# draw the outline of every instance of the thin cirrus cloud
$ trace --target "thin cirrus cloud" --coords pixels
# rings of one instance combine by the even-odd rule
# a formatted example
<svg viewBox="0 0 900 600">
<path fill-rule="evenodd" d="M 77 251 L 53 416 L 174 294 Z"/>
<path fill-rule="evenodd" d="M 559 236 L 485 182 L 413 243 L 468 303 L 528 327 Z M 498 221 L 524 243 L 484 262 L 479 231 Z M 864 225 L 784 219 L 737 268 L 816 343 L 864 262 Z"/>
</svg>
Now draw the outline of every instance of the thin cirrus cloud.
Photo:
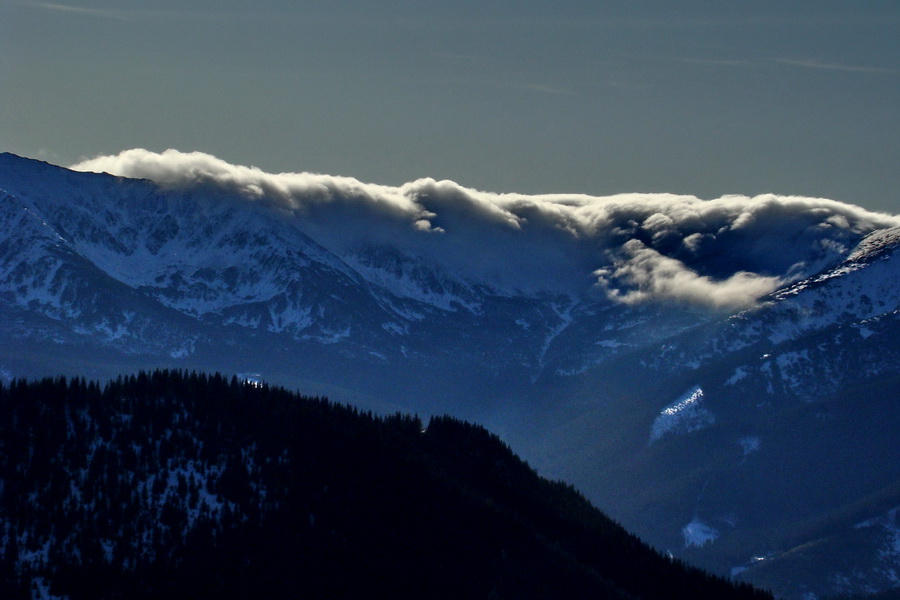
<svg viewBox="0 0 900 600">
<path fill-rule="evenodd" d="M 69 5 L 65 4 L 41 2 L 28 2 L 27 6 L 40 9 L 59 12 L 112 19 L 119 20 L 128 20 L 134 17 L 134 13 L 131 11 L 112 9 L 101 9 Z"/>
<path fill-rule="evenodd" d="M 201 11 L 188 6 L 177 8 L 165 8 L 154 6 L 143 6 L 139 8 L 99 8 L 60 3 L 26 0 L 21 6 L 36 10 L 54 12 L 64 15 L 90 17 L 119 21 L 143 21 L 149 19 L 182 19 L 213 18 L 220 19 L 224 16 L 228 17 L 241 18 L 239 13 L 223 9 L 214 13 Z"/>
<path fill-rule="evenodd" d="M 373 247 L 392 247 L 415 259 L 423 259 L 467 283 L 490 285 L 502 291 L 536 293 L 601 294 L 618 303 L 677 302 L 719 310 L 747 307 L 785 283 L 810 275 L 847 254 L 863 235 L 878 229 L 900 226 L 900 218 L 829 199 L 767 194 L 753 197 L 732 195 L 706 200 L 685 194 L 620 194 L 602 197 L 574 194 L 498 194 L 466 188 L 454 182 L 422 178 L 397 187 L 365 183 L 353 178 L 309 173 L 268 173 L 256 167 L 233 165 L 206 153 L 133 149 L 80 162 L 70 168 L 151 180 L 170 189 L 212 190 L 249 201 L 256 206 L 284 216 L 335 254 L 351 259 Z"/>
<path fill-rule="evenodd" d="M 898 71 L 894 69 L 879 67 L 860 65 L 851 65 L 840 63 L 828 62 L 812 59 L 782 58 L 778 58 L 774 60 L 778 63 L 802 68 L 823 70 L 853 72 L 858 73 L 897 73 Z"/>
</svg>

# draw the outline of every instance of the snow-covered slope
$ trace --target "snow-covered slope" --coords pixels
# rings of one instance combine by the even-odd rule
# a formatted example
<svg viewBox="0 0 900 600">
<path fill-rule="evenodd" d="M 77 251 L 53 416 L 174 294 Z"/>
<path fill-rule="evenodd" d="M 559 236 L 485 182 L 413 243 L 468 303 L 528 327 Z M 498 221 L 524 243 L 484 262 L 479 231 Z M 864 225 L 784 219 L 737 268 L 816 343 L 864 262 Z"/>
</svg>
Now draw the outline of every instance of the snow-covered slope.
<svg viewBox="0 0 900 600">
<path fill-rule="evenodd" d="M 234 346 L 238 355 L 250 336 L 283 335 L 288 342 L 333 346 L 340 355 L 393 364 L 415 357 L 427 363 L 479 359 L 487 370 L 511 368 L 537 378 L 544 370 L 578 373 L 625 348 L 641 346 L 669 333 L 652 315 L 681 314 L 679 328 L 702 321 L 704 315 L 680 308 L 635 310 L 615 304 L 589 285 L 521 291 L 485 278 L 477 268 L 468 273 L 403 245 L 395 246 L 376 236 L 355 244 L 335 244 L 335 231 L 309 226 L 332 247 L 331 251 L 304 233 L 305 222 L 279 208 L 216 188 L 169 190 L 148 181 L 74 172 L 5 154 L 0 163 L 2 233 L 0 237 L 0 295 L 5 311 L 29 315 L 29 324 L 12 328 L 14 336 L 113 347 L 120 351 L 181 358 Z M 32 320 L 49 320 L 44 326 L 36 327 Z"/>
<path fill-rule="evenodd" d="M 876 231 L 865 237 L 846 259 L 830 269 L 790 285 L 763 299 L 759 306 L 732 316 L 720 323 L 711 324 L 680 339 L 673 339 L 652 361 L 662 371 L 709 370 L 712 364 L 728 365 L 729 372 L 723 374 L 721 383 L 732 388 L 738 395 L 784 393 L 797 398 L 811 399 L 882 374 L 896 371 L 898 355 L 889 338 L 900 317 L 900 260 L 895 256 L 900 240 L 900 227 Z"/>
<path fill-rule="evenodd" d="M 349 288 L 357 277 L 346 265 L 298 231 L 265 214 L 223 198 L 197 198 L 187 194 L 165 194 L 148 182 L 117 180 L 109 177 L 80 175 L 79 186 L 73 187 L 64 180 L 36 173 L 23 184 L 28 197 L 7 194 L 2 213 L 13 235 L 5 244 L 18 260 L 3 261 L 8 270 L 3 283 L 12 303 L 25 307 L 36 299 L 36 306 L 59 311 L 60 298 L 68 293 L 71 302 L 82 298 L 54 276 L 63 262 L 79 261 L 143 297 L 192 318 L 226 324 L 235 322 L 270 331 L 287 331 L 292 334 L 327 336 L 332 323 L 317 328 L 311 315 L 319 309 L 340 322 L 341 300 L 327 295 L 328 303 L 320 302 L 329 287 Z M 22 265 L 41 265 L 42 272 L 26 272 Z"/>
<path fill-rule="evenodd" d="M 588 411 L 564 414 L 549 440 L 531 452 L 543 459 L 538 464 L 584 484 L 592 497 L 600 498 L 616 517 L 658 546 L 719 572 L 771 588 L 786 598 L 813 598 L 838 593 L 854 593 L 897 586 L 893 575 L 900 569 L 892 544 L 892 512 L 900 503 L 900 447 L 896 443 L 900 411 L 900 228 L 887 228 L 868 235 L 837 264 L 816 275 L 795 282 L 762 299 L 757 307 L 681 330 L 654 348 L 644 348 L 598 369 L 594 385 L 615 387 L 612 396 Z M 620 443 L 598 441 L 598 431 L 630 431 Z M 582 381 L 574 393 L 592 384 Z"/>
</svg>

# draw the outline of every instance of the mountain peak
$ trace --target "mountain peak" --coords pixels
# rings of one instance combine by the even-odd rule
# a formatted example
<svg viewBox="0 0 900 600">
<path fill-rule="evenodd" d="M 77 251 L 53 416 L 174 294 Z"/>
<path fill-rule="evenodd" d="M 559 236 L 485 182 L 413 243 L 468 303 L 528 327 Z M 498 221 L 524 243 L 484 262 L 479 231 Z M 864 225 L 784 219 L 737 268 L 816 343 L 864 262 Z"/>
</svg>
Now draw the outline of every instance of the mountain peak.
<svg viewBox="0 0 900 600">
<path fill-rule="evenodd" d="M 900 244 L 900 226 L 897 227 L 887 228 L 874 231 L 863 238 L 859 244 L 846 258 L 846 262 L 868 262 L 887 255 L 894 252 Z"/>
</svg>

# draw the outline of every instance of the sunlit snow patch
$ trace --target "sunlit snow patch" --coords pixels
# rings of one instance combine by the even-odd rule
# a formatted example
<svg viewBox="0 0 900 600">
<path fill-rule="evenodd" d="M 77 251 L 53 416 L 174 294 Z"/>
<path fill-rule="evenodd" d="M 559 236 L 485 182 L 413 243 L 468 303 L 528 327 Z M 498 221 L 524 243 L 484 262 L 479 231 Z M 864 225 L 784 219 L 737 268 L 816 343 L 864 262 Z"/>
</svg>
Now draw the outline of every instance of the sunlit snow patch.
<svg viewBox="0 0 900 600">
<path fill-rule="evenodd" d="M 699 430 L 715 423 L 715 417 L 711 412 L 702 406 L 703 391 L 699 386 L 693 388 L 684 394 L 671 404 L 665 407 L 656 418 L 651 428 L 650 442 L 657 440 L 667 433 L 677 433 L 684 434 Z"/>
<path fill-rule="evenodd" d="M 702 547 L 708 543 L 714 542 L 719 536 L 719 531 L 703 522 L 696 517 L 682 529 L 686 548 L 691 546 Z"/>
</svg>

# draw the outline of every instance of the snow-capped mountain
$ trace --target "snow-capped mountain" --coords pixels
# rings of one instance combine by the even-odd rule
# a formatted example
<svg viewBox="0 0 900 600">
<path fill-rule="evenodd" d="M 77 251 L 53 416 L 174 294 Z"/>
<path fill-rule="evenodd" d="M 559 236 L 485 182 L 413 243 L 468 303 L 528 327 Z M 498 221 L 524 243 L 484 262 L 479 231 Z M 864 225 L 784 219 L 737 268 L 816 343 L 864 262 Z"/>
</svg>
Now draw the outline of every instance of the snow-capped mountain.
<svg viewBox="0 0 900 600">
<path fill-rule="evenodd" d="M 467 272 L 403 247 L 369 239 L 348 247 L 327 248 L 304 233 L 305 224 L 279 210 L 217 189 L 170 190 L 146 181 L 67 171 L 6 154 L 2 163 L 4 197 L 0 211 L 4 232 L 0 296 L 12 347 L 53 341 L 56 346 L 89 346 L 93 352 L 141 356 L 145 367 L 162 358 L 200 366 L 225 363 L 243 371 L 259 371 L 275 377 L 289 373 L 302 382 L 314 371 L 316 384 L 344 383 L 348 373 L 359 369 L 351 360 L 381 370 L 386 390 L 409 384 L 408 396 L 420 396 L 422 387 L 456 369 L 475 370 L 504 390 L 518 377 L 527 382 L 555 369 L 578 373 L 624 347 L 639 347 L 704 319 L 704 315 L 680 306 L 633 309 L 611 302 L 592 285 L 522 291 L 476 271 Z M 10 365 L 11 372 L 36 373 L 44 368 L 39 358 L 36 367 Z M 11 362 L 32 353 L 14 351 Z M 453 398 L 455 390 L 429 394 Z"/>
<path fill-rule="evenodd" d="M 460 321 L 507 320 L 514 330 L 526 331 L 533 323 L 548 319 L 551 332 L 566 320 L 556 303 L 535 302 L 534 313 L 523 319 L 508 319 L 505 293 L 455 277 L 440 268 L 387 247 L 371 247 L 336 256 L 278 214 L 222 194 L 213 197 L 189 193 L 166 193 L 152 183 L 64 172 L 47 166 L 6 156 L 5 188 L 2 204 L 3 244 L 2 298 L 7 308 L 51 319 L 72 335 L 93 343 L 114 345 L 127 352 L 148 352 L 181 357 L 191 353 L 190 347 L 218 336 L 223 327 L 242 331 L 243 336 L 261 333 L 284 334 L 294 342 L 345 343 L 358 353 L 391 354 L 416 343 L 416 332 L 431 323 L 435 314 L 456 316 Z M 146 333 L 140 320 L 152 314 L 159 327 Z"/>
<path fill-rule="evenodd" d="M 595 386 L 616 379 L 608 404 L 562 416 L 551 438 L 532 451 L 569 478 L 586 484 L 589 495 L 651 542 L 723 573 L 767 587 L 788 598 L 808 598 L 897 587 L 900 558 L 896 543 L 896 510 L 900 503 L 900 449 L 896 442 L 900 416 L 900 259 L 897 255 L 900 229 L 890 228 L 870 233 L 837 265 L 787 286 L 762 299 L 758 306 L 721 319 L 705 322 L 666 339 L 661 347 L 628 355 L 599 373 Z M 612 444 L 592 440 L 612 427 L 626 429 L 631 435 Z"/>
<path fill-rule="evenodd" d="M 357 274 L 301 232 L 264 215 L 223 200 L 163 194 L 149 182 L 125 182 L 99 176 L 82 187 L 75 200 L 55 181 L 39 178 L 26 197 L 7 195 L 3 204 L 4 226 L 12 234 L 6 241 L 4 290 L 10 304 L 61 320 L 64 316 L 78 325 L 74 333 L 108 332 L 111 339 L 125 339 L 127 345 L 146 343 L 177 356 L 185 351 L 182 343 L 169 347 L 155 335 L 148 338 L 130 325 L 129 315 L 145 313 L 130 303 L 151 304 L 159 310 L 189 317 L 198 324 L 237 325 L 254 329 L 329 340 L 340 336 L 353 310 L 379 311 L 370 294 L 357 297 L 346 294 L 358 284 Z M 92 293 L 106 288 L 104 298 L 86 297 L 77 290 L 89 280 Z M 128 288 L 131 296 L 124 300 L 116 287 Z M 105 301 L 122 302 L 124 306 L 102 307 Z M 183 333 L 186 340 L 199 333 Z M 110 196 L 123 200 L 112 204 Z"/>
<path fill-rule="evenodd" d="M 750 358 L 746 364 L 738 364 L 722 383 L 743 395 L 764 389 L 768 395 L 778 392 L 801 399 L 811 400 L 892 370 L 898 357 L 890 351 L 890 335 L 900 314 L 900 262 L 894 256 L 900 241 L 900 227 L 876 231 L 865 237 L 845 259 L 831 268 L 787 286 L 761 300 L 760 305 L 692 333 L 682 340 L 674 339 L 653 359 L 659 369 L 670 371 L 705 368 L 718 361 L 739 362 L 742 355 Z"/>
<path fill-rule="evenodd" d="M 72 171 L 7 154 L 0 157 L 0 376 L 8 378 L 63 373 L 103 377 L 143 368 L 171 366 L 246 373 L 385 412 L 449 413 L 488 424 L 546 475 L 566 478 L 588 493 L 596 504 L 655 545 L 722 573 L 769 585 L 788 597 L 899 586 L 900 555 L 889 548 L 900 496 L 897 447 L 900 303 L 900 219 L 828 200 L 787 197 L 726 197 L 711 201 L 668 195 L 530 197 L 487 194 L 428 179 L 389 189 L 342 178 L 292 174 L 270 175 L 217 162 L 211 156 L 175 154 L 140 159 L 126 172 L 153 180 Z M 849 531 L 855 545 L 844 562 L 834 560 L 835 539 Z M 789 562 L 799 555 L 811 566 L 803 573 Z"/>
</svg>

